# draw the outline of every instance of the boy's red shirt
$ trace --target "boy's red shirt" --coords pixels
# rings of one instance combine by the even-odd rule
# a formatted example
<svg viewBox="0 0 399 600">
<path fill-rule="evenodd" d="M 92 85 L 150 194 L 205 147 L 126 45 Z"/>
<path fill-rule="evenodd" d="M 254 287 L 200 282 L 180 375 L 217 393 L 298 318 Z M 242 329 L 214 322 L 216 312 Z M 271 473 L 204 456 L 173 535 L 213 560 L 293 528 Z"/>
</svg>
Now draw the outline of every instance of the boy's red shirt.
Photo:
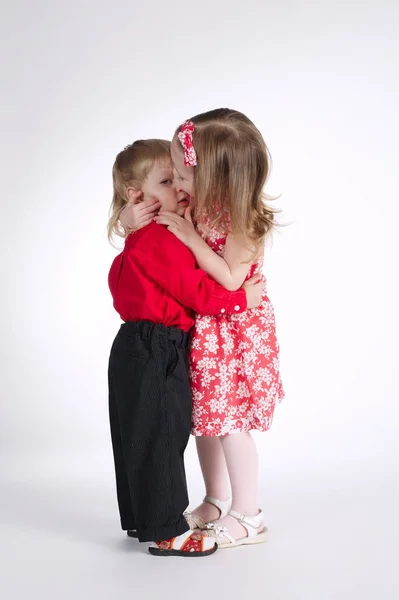
<svg viewBox="0 0 399 600">
<path fill-rule="evenodd" d="M 123 321 L 132 321 L 147 320 L 155 323 L 188 331 L 194 323 L 194 312 L 203 315 L 214 315 L 244 312 L 247 307 L 246 293 L 243 289 L 231 293 L 218 284 L 196 265 L 195 257 L 187 247 L 163 226 L 154 222 L 127 237 L 123 252 L 116 257 L 111 267 L 108 280 L 116 311 L 120 314 Z"/>
</svg>

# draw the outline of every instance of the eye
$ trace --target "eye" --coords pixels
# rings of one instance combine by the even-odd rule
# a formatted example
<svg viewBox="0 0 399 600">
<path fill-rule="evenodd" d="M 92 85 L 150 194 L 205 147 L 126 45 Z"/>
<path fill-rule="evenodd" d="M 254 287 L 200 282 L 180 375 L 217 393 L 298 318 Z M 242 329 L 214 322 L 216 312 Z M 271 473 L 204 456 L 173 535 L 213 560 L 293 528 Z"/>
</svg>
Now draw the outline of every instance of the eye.
<svg viewBox="0 0 399 600">
<path fill-rule="evenodd" d="M 173 183 L 173 180 L 171 179 L 163 179 L 165 180 L 161 181 L 161 184 L 165 185 L 169 185 Z"/>
</svg>

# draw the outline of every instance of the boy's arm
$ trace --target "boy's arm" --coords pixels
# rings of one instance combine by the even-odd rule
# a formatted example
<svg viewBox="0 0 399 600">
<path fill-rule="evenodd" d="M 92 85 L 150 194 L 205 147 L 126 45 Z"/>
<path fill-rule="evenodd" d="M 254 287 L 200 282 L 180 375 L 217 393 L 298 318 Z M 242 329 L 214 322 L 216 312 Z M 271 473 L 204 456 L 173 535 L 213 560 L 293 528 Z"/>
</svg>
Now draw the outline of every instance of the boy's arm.
<svg viewBox="0 0 399 600">
<path fill-rule="evenodd" d="M 140 265 L 141 267 L 153 281 L 166 290 L 183 305 L 202 315 L 216 315 L 222 313 L 241 313 L 247 309 L 247 298 L 244 289 L 233 292 L 228 291 L 213 280 L 202 269 L 196 268 L 195 259 L 192 253 L 174 236 L 163 227 L 159 226 L 156 244 L 150 242 L 144 252 L 141 248 L 135 247 L 133 252 L 128 253 L 129 259 Z"/>
</svg>

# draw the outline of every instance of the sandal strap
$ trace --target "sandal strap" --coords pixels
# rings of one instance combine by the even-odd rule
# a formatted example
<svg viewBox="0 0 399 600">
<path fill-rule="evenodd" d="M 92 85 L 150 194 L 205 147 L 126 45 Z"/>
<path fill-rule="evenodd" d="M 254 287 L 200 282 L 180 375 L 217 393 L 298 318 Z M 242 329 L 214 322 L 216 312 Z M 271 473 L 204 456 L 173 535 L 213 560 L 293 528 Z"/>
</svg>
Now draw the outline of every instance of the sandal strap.
<svg viewBox="0 0 399 600">
<path fill-rule="evenodd" d="M 203 501 L 210 504 L 214 505 L 220 512 L 219 518 L 226 516 L 231 506 L 232 499 L 230 497 L 226 500 L 220 500 L 214 497 L 210 496 L 205 496 Z M 194 514 L 190 511 L 183 512 L 183 514 L 191 529 L 205 529 L 205 522 L 198 516 Z"/>
<path fill-rule="evenodd" d="M 194 530 L 198 529 L 202 529 L 205 527 L 205 523 L 199 516 L 195 515 L 190 511 L 183 512 L 183 516 L 186 520 L 190 528 L 190 529 Z"/>
<path fill-rule="evenodd" d="M 228 514 L 239 521 L 244 527 L 247 531 L 249 538 L 257 536 L 259 527 L 263 525 L 264 520 L 263 513 L 260 509 L 258 515 L 251 517 L 233 510 L 230 510 Z"/>
<path fill-rule="evenodd" d="M 226 527 L 217 526 L 215 522 L 210 522 L 206 524 L 205 529 L 202 533 L 210 537 L 214 537 L 217 543 L 219 544 L 223 543 L 223 537 L 225 537 L 232 543 L 230 544 L 235 544 L 236 540 L 229 532 Z"/>
<path fill-rule="evenodd" d="M 221 513 L 219 518 L 221 518 L 225 517 L 230 509 L 231 505 L 232 499 L 231 497 L 226 500 L 220 500 L 214 497 L 206 495 L 204 499 L 204 502 L 208 503 L 215 506 L 215 507 L 219 509 L 220 513 Z"/>
</svg>

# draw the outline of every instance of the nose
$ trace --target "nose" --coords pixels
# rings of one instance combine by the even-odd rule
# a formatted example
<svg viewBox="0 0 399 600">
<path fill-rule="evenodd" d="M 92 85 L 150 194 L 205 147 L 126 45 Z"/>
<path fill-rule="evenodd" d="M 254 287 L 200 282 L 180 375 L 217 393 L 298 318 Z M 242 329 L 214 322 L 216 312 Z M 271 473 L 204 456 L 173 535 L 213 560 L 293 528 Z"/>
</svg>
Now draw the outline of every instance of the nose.
<svg viewBox="0 0 399 600">
<path fill-rule="evenodd" d="M 185 192 L 182 190 L 177 189 L 176 191 L 177 191 L 178 200 L 179 202 L 184 199 L 189 199 L 189 195 Z"/>
<path fill-rule="evenodd" d="M 182 190 L 181 185 L 181 181 L 179 176 L 175 169 L 173 171 L 173 178 L 174 186 L 177 192 L 181 192 Z"/>
</svg>

